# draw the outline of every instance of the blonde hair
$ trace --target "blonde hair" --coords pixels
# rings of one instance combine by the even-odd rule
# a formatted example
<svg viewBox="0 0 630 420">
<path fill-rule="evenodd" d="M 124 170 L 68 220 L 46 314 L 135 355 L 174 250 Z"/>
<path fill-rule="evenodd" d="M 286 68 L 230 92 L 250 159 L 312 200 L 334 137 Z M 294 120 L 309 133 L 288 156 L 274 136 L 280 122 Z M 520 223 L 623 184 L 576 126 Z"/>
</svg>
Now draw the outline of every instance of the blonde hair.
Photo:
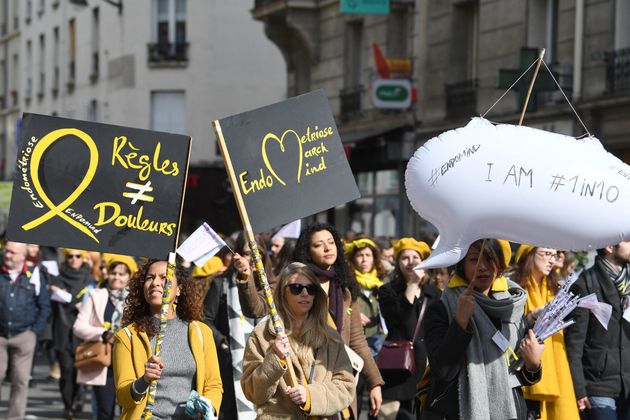
<svg viewBox="0 0 630 420">
<path fill-rule="evenodd" d="M 305 366 L 310 365 L 314 359 L 313 350 L 323 346 L 329 340 L 340 342 L 340 337 L 334 333 L 328 324 L 328 297 L 326 293 L 321 287 L 318 277 L 303 263 L 293 262 L 284 267 L 278 277 L 278 283 L 274 292 L 274 300 L 277 306 L 278 312 L 284 323 L 289 340 L 300 362 Z M 286 289 L 290 279 L 296 275 L 302 275 L 311 281 L 317 288 L 312 307 L 303 323 L 298 336 L 294 330 L 295 318 L 288 308 L 286 300 Z"/>
</svg>

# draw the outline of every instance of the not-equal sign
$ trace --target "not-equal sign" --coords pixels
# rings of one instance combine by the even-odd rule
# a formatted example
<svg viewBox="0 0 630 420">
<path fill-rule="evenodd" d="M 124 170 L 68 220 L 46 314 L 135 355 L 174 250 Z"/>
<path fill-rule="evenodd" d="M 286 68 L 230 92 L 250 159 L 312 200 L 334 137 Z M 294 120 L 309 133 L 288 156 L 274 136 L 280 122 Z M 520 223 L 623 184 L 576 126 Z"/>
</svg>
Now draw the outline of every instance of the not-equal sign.
<svg viewBox="0 0 630 420">
<path fill-rule="evenodd" d="M 131 182 L 126 182 L 125 186 L 130 189 L 138 191 L 136 192 L 123 192 L 123 197 L 132 199 L 131 204 L 133 205 L 139 200 L 147 202 L 153 202 L 155 198 L 145 194 L 153 191 L 153 187 L 151 187 L 151 181 L 147 181 L 144 185 Z"/>
</svg>

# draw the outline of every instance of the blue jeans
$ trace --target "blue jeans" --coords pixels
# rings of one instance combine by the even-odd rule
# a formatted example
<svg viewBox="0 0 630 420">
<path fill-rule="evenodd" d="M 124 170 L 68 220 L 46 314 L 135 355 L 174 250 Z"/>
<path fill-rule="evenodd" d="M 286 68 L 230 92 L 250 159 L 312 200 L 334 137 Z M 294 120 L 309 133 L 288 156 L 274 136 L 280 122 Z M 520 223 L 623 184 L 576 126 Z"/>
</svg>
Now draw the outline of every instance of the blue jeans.
<svg viewBox="0 0 630 420">
<path fill-rule="evenodd" d="M 595 396 L 593 397 L 589 397 L 591 408 L 588 412 L 589 417 L 588 418 L 592 420 L 630 420 L 630 399 L 616 399 L 608 397 L 599 397 Z"/>
</svg>

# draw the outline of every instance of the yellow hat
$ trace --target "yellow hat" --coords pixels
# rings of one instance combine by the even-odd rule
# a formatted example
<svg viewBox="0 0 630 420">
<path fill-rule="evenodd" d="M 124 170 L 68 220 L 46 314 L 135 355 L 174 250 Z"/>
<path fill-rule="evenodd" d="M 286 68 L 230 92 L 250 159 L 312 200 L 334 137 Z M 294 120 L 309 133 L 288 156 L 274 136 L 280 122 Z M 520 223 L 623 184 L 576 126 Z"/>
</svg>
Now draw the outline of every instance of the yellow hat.
<svg viewBox="0 0 630 420">
<path fill-rule="evenodd" d="M 216 256 L 214 256 L 208 260 L 203 266 L 204 267 L 199 267 L 195 266 L 192 271 L 192 277 L 207 277 L 212 275 L 220 271 L 221 271 L 225 268 L 221 259 Z"/>
<path fill-rule="evenodd" d="M 534 246 L 526 244 L 521 244 L 518 249 L 515 255 L 515 264 L 519 264 L 521 260 L 525 257 L 537 247 L 534 247 Z"/>
<path fill-rule="evenodd" d="M 79 252 L 84 259 L 87 255 L 87 251 L 83 250 L 76 249 L 70 248 L 65 248 L 63 249 L 64 257 L 68 258 L 67 257 L 74 251 L 75 252 Z"/>
<path fill-rule="evenodd" d="M 376 249 L 379 249 L 377 245 L 370 239 L 366 238 L 362 238 L 349 242 L 344 245 L 344 250 L 345 254 L 352 254 L 355 249 L 362 249 L 368 246 L 370 246 Z"/>
<path fill-rule="evenodd" d="M 396 260 L 402 250 L 414 250 L 418 252 L 422 260 L 424 260 L 431 254 L 431 250 L 429 246 L 424 242 L 415 240 L 414 238 L 402 238 L 394 243 L 394 253 Z"/>
<path fill-rule="evenodd" d="M 133 257 L 124 255 L 116 254 L 112 254 L 106 253 L 101 257 L 105 260 L 107 273 L 110 269 L 111 265 L 116 262 L 125 264 L 129 268 L 131 277 L 138 271 L 137 263 Z"/>
</svg>

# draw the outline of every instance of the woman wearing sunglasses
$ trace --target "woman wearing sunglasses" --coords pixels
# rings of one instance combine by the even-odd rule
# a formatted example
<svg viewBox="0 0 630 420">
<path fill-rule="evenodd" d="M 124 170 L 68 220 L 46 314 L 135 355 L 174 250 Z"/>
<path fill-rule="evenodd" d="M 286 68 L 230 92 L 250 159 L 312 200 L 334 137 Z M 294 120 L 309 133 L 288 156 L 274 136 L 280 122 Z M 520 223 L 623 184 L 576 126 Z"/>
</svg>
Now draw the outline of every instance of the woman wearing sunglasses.
<svg viewBox="0 0 630 420">
<path fill-rule="evenodd" d="M 333 226 L 323 223 L 315 223 L 306 227 L 301 233 L 296 244 L 294 259 L 307 265 L 319 279 L 322 287 L 328 296 L 329 323 L 337 329 L 346 345 L 363 360 L 364 364 L 362 372 L 369 392 L 371 413 L 375 416 L 379 413 L 382 401 L 381 387 L 384 383 L 369 347 L 363 329 L 358 302 L 359 287 L 357 282 L 351 275 L 344 259 L 343 248 L 338 231 Z M 355 398 L 351 407 L 353 415 L 357 417 L 357 402 Z"/>
<path fill-rule="evenodd" d="M 318 418 L 333 418 L 351 403 L 354 395 L 354 384 L 351 365 L 340 336 L 327 322 L 328 312 L 327 297 L 318 279 L 303 263 L 291 263 L 281 271 L 274 293 L 274 300 L 285 327 L 286 334 L 276 334 L 271 320 L 258 324 L 250 336 L 246 345 L 241 382 L 245 396 L 256 405 L 257 419 L 293 419 L 314 416 Z M 290 386 L 288 382 L 287 363 L 292 363 L 298 383 Z"/>
<path fill-rule="evenodd" d="M 545 350 L 542 359 L 546 371 L 539 383 L 523 388 L 524 395 L 528 403 L 528 408 L 535 413 L 540 412 L 541 420 L 578 420 L 579 416 L 566 350 L 563 331 L 560 331 L 545 341 Z M 558 289 L 558 279 L 553 272 L 558 253 L 556 249 L 538 247 L 522 244 L 515 255 L 516 273 L 516 281 L 526 290 L 528 298 L 525 308 L 525 312 L 532 323 L 545 305 L 555 297 Z"/>
<path fill-rule="evenodd" d="M 80 340 L 73 333 L 73 326 L 77 318 L 82 300 L 90 285 L 97 281 L 92 277 L 90 266 L 86 263 L 87 251 L 66 248 L 63 252 L 65 258 L 58 276 L 51 281 L 51 293 L 53 314 L 52 318 L 53 340 L 53 347 L 60 366 L 60 374 L 59 385 L 64 407 L 64 417 L 68 419 L 74 418 L 74 411 L 81 411 L 81 404 L 77 399 L 79 391 L 79 386 L 76 380 L 77 371 L 74 365 L 74 359 L 76 348 Z"/>
</svg>

